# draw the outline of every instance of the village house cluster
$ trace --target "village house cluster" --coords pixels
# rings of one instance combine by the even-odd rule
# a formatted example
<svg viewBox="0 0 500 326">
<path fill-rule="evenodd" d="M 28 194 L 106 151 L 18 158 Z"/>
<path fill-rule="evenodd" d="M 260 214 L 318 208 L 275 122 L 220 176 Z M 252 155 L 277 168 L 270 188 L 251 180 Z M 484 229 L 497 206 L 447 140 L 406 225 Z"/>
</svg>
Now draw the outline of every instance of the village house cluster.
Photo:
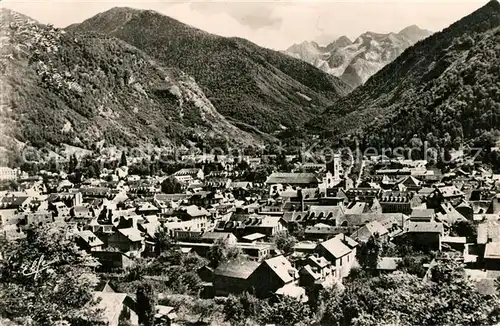
<svg viewBox="0 0 500 326">
<path fill-rule="evenodd" d="M 9 239 L 23 238 L 27 229 L 46 224 L 65 224 L 77 235 L 76 244 L 98 259 L 98 271 L 124 270 L 134 265 L 136 257 L 153 257 L 158 254 L 156 237 L 158 230 L 165 230 L 183 254 L 206 256 L 211 247 L 222 239 L 241 252 L 243 259 L 225 261 L 215 268 L 204 266 L 197 272 L 204 283 L 202 294 L 207 297 L 220 296 L 247 291 L 264 298 L 274 294 L 293 296 L 305 302 L 312 288 L 340 283 L 357 264 L 356 254 L 359 247 L 373 237 L 385 243 L 406 243 L 422 252 L 458 251 L 468 273 L 480 284 L 489 284 L 500 275 L 500 195 L 498 189 L 500 177 L 480 168 L 468 172 L 459 166 L 446 172 L 428 167 L 426 161 L 393 159 L 381 161 L 378 157 L 364 158 L 363 167 L 374 171 L 369 177 L 360 171 L 360 178 L 353 180 L 347 176 L 352 167 L 342 163 L 340 155 L 335 155 L 332 164 L 297 163 L 292 172 L 271 172 L 264 183 L 238 180 L 237 167 L 228 159 L 221 170 L 205 174 L 203 168 L 183 168 L 169 176 L 142 177 L 129 174 L 127 165 L 111 170 L 102 169 L 100 178 L 88 179 L 77 185 L 69 181 L 66 173 L 51 173 L 44 170 L 33 176 L 2 168 L 1 177 L 19 183 L 20 191 L 5 191 L 0 193 L 1 234 Z M 116 325 L 122 309 L 130 309 L 131 322 L 136 321 L 130 297 L 104 285 L 96 291 L 110 325 Z M 475 237 L 457 236 L 452 233 L 453 226 L 461 222 L 468 222 L 478 228 Z M 274 239 L 285 232 L 298 238 L 291 251 L 285 252 L 278 248 Z M 380 272 L 391 272 L 397 269 L 398 257 L 382 257 L 377 265 Z M 167 178 L 175 178 L 183 187 L 178 193 L 161 193 L 161 184 Z M 173 307 L 158 306 L 158 318 L 176 319 Z M 252 158 L 247 160 L 250 166 L 259 164 L 259 158 Z"/>
</svg>

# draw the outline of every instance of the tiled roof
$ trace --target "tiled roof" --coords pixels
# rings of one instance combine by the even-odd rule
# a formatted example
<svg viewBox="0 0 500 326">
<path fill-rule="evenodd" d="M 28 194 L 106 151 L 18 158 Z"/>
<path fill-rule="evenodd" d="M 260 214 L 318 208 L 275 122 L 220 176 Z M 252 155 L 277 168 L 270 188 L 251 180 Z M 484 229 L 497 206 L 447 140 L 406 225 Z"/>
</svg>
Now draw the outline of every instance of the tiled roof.
<svg viewBox="0 0 500 326">
<path fill-rule="evenodd" d="M 155 194 L 154 198 L 158 201 L 177 201 L 185 199 L 191 196 L 190 195 L 181 193 L 180 193 L 176 194 Z"/>
<path fill-rule="evenodd" d="M 253 182 L 249 182 L 243 181 L 244 182 L 238 181 L 233 181 L 232 183 L 231 181 L 230 187 L 235 188 L 242 188 L 246 189 L 247 188 L 251 188 L 253 186 L 252 183 Z"/>
<path fill-rule="evenodd" d="M 231 235 L 234 235 L 230 232 L 205 232 L 201 237 L 202 239 L 209 240 L 225 239 L 231 237 Z"/>
<path fill-rule="evenodd" d="M 335 226 L 331 226 L 324 224 L 319 223 L 313 226 L 308 226 L 304 231 L 305 234 L 334 234 L 338 233 L 339 228 Z"/>
<path fill-rule="evenodd" d="M 291 264 L 284 256 L 281 255 L 276 257 L 271 258 L 264 261 L 284 283 L 292 282 L 297 271 L 293 267 Z"/>
<path fill-rule="evenodd" d="M 205 208 L 196 206 L 197 205 L 190 205 L 192 206 L 183 207 L 179 209 L 182 210 L 192 217 L 207 216 L 211 215 L 210 214 Z"/>
<path fill-rule="evenodd" d="M 174 175 L 178 176 L 189 175 L 195 175 L 201 170 L 197 168 L 184 168 L 174 173 Z"/>
<path fill-rule="evenodd" d="M 228 262 L 227 262 L 220 265 L 215 269 L 214 274 L 215 275 L 230 277 L 235 278 L 246 279 L 258 268 L 260 264 L 254 261 L 238 260 L 233 260 Z"/>
<path fill-rule="evenodd" d="M 140 231 L 138 229 L 134 228 L 125 228 L 123 229 L 118 229 L 118 232 L 125 236 L 126 237 L 131 241 L 134 242 L 141 241 L 144 239 L 143 238 Z"/>
<path fill-rule="evenodd" d="M 318 183 L 318 179 L 316 177 L 314 173 L 272 173 L 268 178 L 266 182 L 268 184 L 305 184 Z"/>
<path fill-rule="evenodd" d="M 401 226 L 406 219 L 408 218 L 405 214 L 399 213 L 365 213 L 363 214 L 347 214 L 340 217 L 337 221 L 337 225 L 341 225 L 345 222 L 349 226 L 361 226 L 367 223 L 374 221 L 379 221 L 383 225 L 387 227 L 386 224 L 396 223 Z"/>
<path fill-rule="evenodd" d="M 381 192 L 381 190 L 380 189 L 370 188 L 353 188 L 348 190 L 347 190 L 346 194 L 349 196 L 378 196 Z"/>
<path fill-rule="evenodd" d="M 406 232 L 413 233 L 443 233 L 443 227 L 442 223 L 432 222 L 409 222 L 405 230 Z"/>
<path fill-rule="evenodd" d="M 351 235 L 352 238 L 357 239 L 362 242 L 366 242 L 370 239 L 369 238 L 376 235 L 383 236 L 387 234 L 388 234 L 388 230 L 381 223 L 377 221 L 372 221 L 359 229 Z"/>
<path fill-rule="evenodd" d="M 252 241 L 264 238 L 267 237 L 263 234 L 259 233 L 252 233 L 252 234 L 242 237 L 244 239 L 250 241 Z"/>
<path fill-rule="evenodd" d="M 84 230 L 79 233 L 79 236 L 86 242 L 91 246 L 100 246 L 104 244 L 94 233 L 89 230 Z"/>
<path fill-rule="evenodd" d="M 338 238 L 333 238 L 319 244 L 318 246 L 322 246 L 325 249 L 336 258 L 339 258 L 344 256 L 351 252 L 351 249 L 346 245 Z"/>
<path fill-rule="evenodd" d="M 413 209 L 411 214 L 411 218 L 433 218 L 435 215 L 435 211 L 432 209 Z"/>
<path fill-rule="evenodd" d="M 484 258 L 493 259 L 500 259 L 500 242 L 491 242 L 486 244 L 485 249 Z"/>
<path fill-rule="evenodd" d="M 335 237 L 338 238 L 346 244 L 346 245 L 352 249 L 353 248 L 357 247 L 360 244 L 351 237 L 344 234 L 340 234 Z"/>
<path fill-rule="evenodd" d="M 336 219 L 340 216 L 344 215 L 344 211 L 343 206 L 310 206 L 309 210 L 308 219 L 316 218 L 321 220 L 322 219 Z"/>
</svg>

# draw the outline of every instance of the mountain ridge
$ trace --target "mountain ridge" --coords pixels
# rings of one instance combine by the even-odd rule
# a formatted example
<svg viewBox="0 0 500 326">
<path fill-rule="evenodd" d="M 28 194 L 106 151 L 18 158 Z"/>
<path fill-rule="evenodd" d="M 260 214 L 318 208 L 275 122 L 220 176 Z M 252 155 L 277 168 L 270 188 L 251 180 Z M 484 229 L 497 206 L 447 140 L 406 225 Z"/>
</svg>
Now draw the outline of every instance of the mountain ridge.
<svg viewBox="0 0 500 326">
<path fill-rule="evenodd" d="M 273 133 L 285 127 L 291 127 L 308 119 L 321 112 L 338 98 L 345 95 L 351 90 L 349 86 L 337 79 L 304 62 L 271 50 L 260 47 L 250 41 L 235 37 L 227 38 L 205 32 L 154 11 L 144 11 L 125 8 L 114 8 L 90 18 L 79 24 L 69 26 L 66 30 L 70 32 L 89 32 L 107 33 L 137 47 L 165 65 L 178 68 L 195 77 L 209 99 L 224 116 L 253 126 L 266 133 Z M 133 16 L 124 23 L 123 12 L 127 12 Z"/>
<path fill-rule="evenodd" d="M 324 130 L 325 137 L 343 138 L 361 138 L 364 145 L 380 146 L 384 144 L 388 146 L 408 145 L 413 138 L 443 147 L 450 147 L 465 141 L 474 141 L 485 138 L 495 138 L 499 128 L 500 102 L 500 93 L 498 89 L 500 58 L 500 4 L 494 0 L 467 16 L 409 48 L 394 61 L 383 68 L 363 85 L 327 109 L 318 119 L 333 121 Z M 317 124 L 313 119 L 308 125 L 313 129 Z"/>
<path fill-rule="evenodd" d="M 1 140 L 0 147 L 12 149 L 19 145 L 41 147 L 64 143 L 91 149 L 97 143 L 103 141 L 108 145 L 130 147 L 151 144 L 158 146 L 244 146 L 261 146 L 265 140 L 271 140 L 270 136 L 251 134 L 236 127 L 221 115 L 207 98 L 194 79 L 179 69 L 163 66 L 140 50 L 125 42 L 116 38 L 95 33 L 73 34 L 27 19 L 13 11 L 1 10 L 0 17 L 3 23 L 0 27 L 2 46 L 0 64 L 2 71 L 0 83 L 4 91 L 0 105 Z"/>
<path fill-rule="evenodd" d="M 284 52 L 294 57 L 305 61 L 317 67 L 326 72 L 338 77 L 348 84 L 355 88 L 361 85 L 385 65 L 391 62 L 406 49 L 432 33 L 415 25 L 411 25 L 402 30 L 398 33 L 378 33 L 370 31 L 364 32 L 352 41 L 348 37 L 342 36 L 324 47 L 316 46 L 312 43 L 306 41 L 299 44 L 294 44 Z"/>
</svg>

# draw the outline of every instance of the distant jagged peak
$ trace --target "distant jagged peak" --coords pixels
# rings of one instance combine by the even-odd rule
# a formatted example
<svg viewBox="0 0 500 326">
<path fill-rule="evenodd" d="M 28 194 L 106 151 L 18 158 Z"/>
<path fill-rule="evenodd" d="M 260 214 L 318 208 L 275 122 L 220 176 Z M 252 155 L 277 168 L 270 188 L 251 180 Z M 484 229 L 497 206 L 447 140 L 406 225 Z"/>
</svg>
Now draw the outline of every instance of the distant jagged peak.
<svg viewBox="0 0 500 326">
<path fill-rule="evenodd" d="M 313 41 L 304 41 L 300 43 L 296 43 L 289 47 L 285 52 L 290 53 L 300 54 L 309 53 L 319 53 L 323 51 L 324 50 L 317 42 Z"/>
<path fill-rule="evenodd" d="M 387 35 L 389 33 L 379 33 L 370 31 L 366 31 L 366 32 L 360 35 L 359 37 L 362 38 L 369 38 L 374 39 L 383 37 Z"/>
<path fill-rule="evenodd" d="M 403 36 L 407 38 L 413 42 L 416 42 L 433 34 L 434 33 L 430 31 L 425 29 L 421 29 L 419 26 L 415 25 L 411 25 L 401 30 L 398 34 L 398 35 Z"/>
<path fill-rule="evenodd" d="M 320 48 L 320 47 L 318 43 L 314 41 L 309 41 L 305 40 L 300 43 L 295 43 L 288 49 L 293 49 L 311 47 L 316 48 L 316 49 Z"/>
<path fill-rule="evenodd" d="M 349 43 L 349 44 L 353 42 L 346 36 L 344 35 L 340 37 L 334 42 L 342 42 Z"/>
<path fill-rule="evenodd" d="M 352 44 L 352 41 L 346 36 L 344 35 L 338 38 L 334 41 L 326 46 L 327 51 L 331 51 L 340 48 L 345 47 Z"/>
</svg>

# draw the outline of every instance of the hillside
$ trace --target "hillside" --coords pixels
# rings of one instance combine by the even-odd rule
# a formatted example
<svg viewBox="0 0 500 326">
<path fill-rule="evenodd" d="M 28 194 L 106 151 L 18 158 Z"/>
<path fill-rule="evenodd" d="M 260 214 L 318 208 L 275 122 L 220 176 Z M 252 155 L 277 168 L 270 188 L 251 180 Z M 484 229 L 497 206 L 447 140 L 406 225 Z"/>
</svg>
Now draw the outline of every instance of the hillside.
<svg viewBox="0 0 500 326">
<path fill-rule="evenodd" d="M 176 68 L 166 68 L 136 48 L 116 38 L 93 34 L 71 35 L 63 31 L 31 21 L 27 18 L 9 10 L 1 9 L 1 73 L 0 81 L 3 92 L 0 105 L 1 147 L 10 148 L 19 143 L 42 147 L 48 144 L 58 145 L 63 143 L 92 149 L 95 143 L 104 141 L 105 145 L 128 146 L 167 146 L 174 145 L 221 146 L 226 145 L 243 146 L 260 144 L 261 140 L 234 126 L 223 117 L 206 97 L 193 78 Z"/>
<path fill-rule="evenodd" d="M 330 107 L 316 120 L 310 121 L 309 126 L 317 131 L 322 130 L 325 137 L 331 139 L 338 139 L 343 136 L 358 135 L 365 145 L 385 146 L 408 145 L 411 140 L 429 141 L 432 145 L 449 146 L 460 144 L 464 140 L 475 140 L 479 138 L 493 138 L 499 128 L 500 104 L 500 4 L 496 1 L 491 1 L 483 7 L 440 32 L 435 34 L 413 46 L 371 78 L 367 83 Z M 332 121 L 327 125 L 321 125 L 318 121 Z"/>
<path fill-rule="evenodd" d="M 73 32 L 92 31 L 112 35 L 133 45 L 154 57 L 166 66 L 176 67 L 193 76 L 209 99 L 221 114 L 243 127 L 250 125 L 268 133 L 300 124 L 322 111 L 335 100 L 349 92 L 350 88 L 337 78 L 329 75 L 306 63 L 278 52 L 262 48 L 244 39 L 220 37 L 189 26 L 153 11 L 139 10 L 127 8 L 114 8 L 91 18 L 79 24 L 69 26 L 66 30 Z"/>
<path fill-rule="evenodd" d="M 328 73 L 338 77 L 348 84 L 355 88 L 364 83 L 373 75 L 383 67 L 391 62 L 409 47 L 432 34 L 431 32 L 420 28 L 414 24 L 404 29 L 398 33 L 392 33 L 384 34 L 369 32 L 364 33 L 351 42 L 345 35 L 331 43 L 323 47 L 314 42 L 304 42 L 300 44 L 295 44 L 288 48 L 285 53 L 305 61 Z"/>
</svg>

